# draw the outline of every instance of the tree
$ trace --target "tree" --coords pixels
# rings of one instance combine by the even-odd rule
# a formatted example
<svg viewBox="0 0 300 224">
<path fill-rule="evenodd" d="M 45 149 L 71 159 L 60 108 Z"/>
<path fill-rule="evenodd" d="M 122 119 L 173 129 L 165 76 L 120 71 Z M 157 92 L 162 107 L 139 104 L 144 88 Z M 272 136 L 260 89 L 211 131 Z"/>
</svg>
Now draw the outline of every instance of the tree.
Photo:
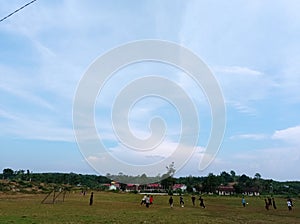
<svg viewBox="0 0 300 224">
<path fill-rule="evenodd" d="M 25 170 L 18 170 L 14 172 L 15 176 L 15 178 L 21 180 L 25 179 Z"/>
<path fill-rule="evenodd" d="M 31 181 L 30 172 L 29 168 L 28 170 L 27 168 L 26 176 L 27 180 Z"/>
<path fill-rule="evenodd" d="M 261 176 L 259 173 L 257 173 L 254 175 L 253 184 L 253 185 L 258 191 L 258 192 L 262 193 L 261 192 L 263 188 L 263 186 Z"/>
<path fill-rule="evenodd" d="M 207 192 L 208 193 L 213 193 L 215 192 L 217 187 L 218 187 L 220 183 L 217 177 L 218 176 L 216 176 L 212 173 L 211 173 L 204 179 L 203 186 L 203 191 Z"/>
<path fill-rule="evenodd" d="M 9 179 L 13 177 L 14 175 L 14 171 L 12 169 L 8 168 L 7 168 L 3 170 L 3 175 L 4 179 Z"/>
<path fill-rule="evenodd" d="M 258 173 L 257 172 L 254 176 L 255 179 L 260 180 L 261 179 L 261 175 Z"/>
<path fill-rule="evenodd" d="M 120 184 L 120 189 L 123 191 L 127 190 L 126 189 L 127 184 L 121 183 Z"/>
<path fill-rule="evenodd" d="M 240 175 L 239 182 L 243 183 L 247 183 L 245 182 L 249 181 L 250 178 L 244 174 L 241 176 Z"/>
<path fill-rule="evenodd" d="M 236 175 L 235 171 L 231 170 L 230 172 L 231 176 L 233 179 L 233 181 L 235 181 Z"/>
<path fill-rule="evenodd" d="M 193 193 L 193 187 L 189 184 L 188 183 L 186 190 L 188 193 Z"/>
<path fill-rule="evenodd" d="M 233 186 L 235 190 L 235 192 L 239 194 L 244 192 L 244 188 L 245 187 L 241 186 L 241 184 L 236 184 Z"/>
<path fill-rule="evenodd" d="M 220 180 L 223 185 L 227 185 L 229 182 L 233 182 L 233 179 L 231 175 L 224 171 L 220 174 Z"/>
</svg>

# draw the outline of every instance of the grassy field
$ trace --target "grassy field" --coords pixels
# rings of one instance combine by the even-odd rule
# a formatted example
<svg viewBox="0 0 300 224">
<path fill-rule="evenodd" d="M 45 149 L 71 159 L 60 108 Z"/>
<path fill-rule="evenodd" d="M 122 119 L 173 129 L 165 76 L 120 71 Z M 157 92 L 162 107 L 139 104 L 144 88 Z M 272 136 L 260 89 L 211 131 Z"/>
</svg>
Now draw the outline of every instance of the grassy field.
<svg viewBox="0 0 300 224">
<path fill-rule="evenodd" d="M 66 223 L 70 224 L 81 223 L 128 223 L 132 224 L 137 223 L 206 223 L 222 224 L 231 223 L 280 223 L 285 224 L 300 223 L 300 209 L 297 205 L 298 200 L 294 200 L 295 206 L 292 212 L 289 212 L 284 198 L 276 198 L 277 206 L 277 211 L 272 208 L 268 211 L 264 208 L 264 202 L 263 198 L 251 197 L 245 198 L 249 204 L 244 209 L 241 205 L 241 197 L 228 197 L 204 196 L 206 209 L 199 208 L 199 203 L 197 200 L 197 206 L 193 207 L 191 201 L 190 196 L 184 196 L 185 204 L 184 208 L 179 207 L 179 197 L 174 195 L 174 208 L 171 209 L 168 205 L 168 196 L 154 196 L 154 204 L 149 208 L 139 205 L 142 195 L 119 193 L 94 192 L 94 204 L 89 207 L 89 195 L 83 196 L 78 193 L 70 193 L 66 195 L 65 202 L 53 204 L 40 204 L 45 195 L 0 195 L 0 224 L 11 223 L 41 224 L 46 223 Z"/>
</svg>

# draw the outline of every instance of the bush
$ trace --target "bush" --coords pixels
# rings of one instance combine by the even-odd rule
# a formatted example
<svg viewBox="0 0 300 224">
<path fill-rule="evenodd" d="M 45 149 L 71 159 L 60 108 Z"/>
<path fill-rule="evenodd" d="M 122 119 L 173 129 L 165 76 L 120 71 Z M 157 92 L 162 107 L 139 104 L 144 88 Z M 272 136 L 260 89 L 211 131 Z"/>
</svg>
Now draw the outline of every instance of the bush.
<svg viewBox="0 0 300 224">
<path fill-rule="evenodd" d="M 176 193 L 180 195 L 182 195 L 183 192 L 182 189 L 178 188 L 180 189 L 176 189 Z"/>
</svg>

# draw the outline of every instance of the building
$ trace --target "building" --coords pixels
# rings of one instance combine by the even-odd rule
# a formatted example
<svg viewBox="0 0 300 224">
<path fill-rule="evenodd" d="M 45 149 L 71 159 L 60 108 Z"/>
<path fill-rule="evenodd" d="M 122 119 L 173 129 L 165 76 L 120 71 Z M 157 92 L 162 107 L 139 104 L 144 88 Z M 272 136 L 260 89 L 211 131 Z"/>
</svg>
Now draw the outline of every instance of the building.
<svg viewBox="0 0 300 224">
<path fill-rule="evenodd" d="M 222 185 L 217 188 L 217 193 L 220 195 L 231 195 L 235 194 L 235 190 L 233 186 L 224 186 Z"/>
<path fill-rule="evenodd" d="M 172 188 L 174 192 L 175 191 L 180 189 L 182 191 L 186 191 L 187 187 L 185 184 L 174 184 Z"/>
<path fill-rule="evenodd" d="M 249 196 L 259 196 L 260 195 L 259 190 L 258 188 L 254 187 L 250 187 L 245 189 L 243 194 Z"/>
</svg>

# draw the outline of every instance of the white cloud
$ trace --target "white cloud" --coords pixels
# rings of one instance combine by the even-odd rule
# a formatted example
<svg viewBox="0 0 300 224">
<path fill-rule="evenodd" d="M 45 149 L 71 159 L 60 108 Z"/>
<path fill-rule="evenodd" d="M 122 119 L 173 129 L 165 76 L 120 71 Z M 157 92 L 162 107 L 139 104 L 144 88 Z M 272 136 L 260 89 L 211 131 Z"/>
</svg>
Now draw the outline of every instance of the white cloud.
<svg viewBox="0 0 300 224">
<path fill-rule="evenodd" d="M 266 125 L 262 124 L 258 134 L 252 133 L 247 126 L 240 127 L 239 133 L 249 133 L 230 137 L 234 139 L 267 140 L 280 141 L 284 147 L 232 154 L 227 158 L 221 156 L 216 158 L 209 168 L 217 172 L 224 169 L 250 173 L 260 172 L 265 175 L 286 179 L 298 177 L 296 172 L 299 159 L 297 148 L 288 146 L 299 146 L 299 126 L 278 130 L 271 136 L 259 134 L 267 129 L 266 133 L 274 129 L 277 122 L 268 122 L 270 118 L 270 111 L 260 113 L 261 106 L 274 109 L 273 104 L 284 101 L 295 103 L 293 110 L 299 101 L 300 78 L 299 71 L 299 5 L 297 1 L 262 2 L 256 1 L 235 3 L 225 2 L 217 4 L 201 1 L 175 2 L 141 2 L 133 4 L 123 3 L 116 5 L 106 2 L 88 1 L 38 1 L 0 24 L 1 41 L 9 43 L 1 45 L 1 54 L 5 60 L 1 60 L 0 77 L 1 104 L 0 109 L 1 128 L 0 135 L 11 138 L 37 139 L 57 141 L 74 141 L 71 120 L 72 102 L 77 83 L 86 68 L 97 56 L 122 43 L 143 38 L 161 38 L 182 43 L 208 62 L 215 74 L 224 93 L 226 103 L 237 111 L 267 121 Z M 144 104 L 133 110 L 131 116 L 132 132 L 139 137 L 146 137 L 150 134 L 146 130 L 150 116 L 162 110 L 163 106 L 158 104 L 148 106 Z M 203 107 L 208 106 L 202 92 L 188 80 L 177 74 L 172 80 L 179 82 L 181 87 L 187 90 L 201 112 Z M 146 153 L 144 157 L 138 155 L 146 161 L 156 161 L 167 157 L 176 142 L 170 135 L 178 136 L 179 131 L 175 130 L 173 121 L 171 121 L 168 141 L 163 152 Z M 100 107 L 96 107 L 101 113 L 111 106 L 111 92 L 118 92 L 125 82 L 117 78 L 113 82 L 118 84 L 112 87 L 102 99 Z M 111 121 L 99 121 L 100 136 L 106 141 L 116 141 L 111 128 Z M 204 155 L 199 152 L 192 156 L 193 163 L 188 163 L 183 170 L 187 175 L 198 169 L 198 163 Z M 6 15 L 20 6 L 20 1 L 2 2 L 0 8 L 1 15 Z M 291 109 L 288 104 L 280 107 L 282 119 L 290 123 L 294 122 L 288 113 Z M 201 120 L 201 128 L 208 127 L 205 113 L 205 119 Z M 139 77 L 142 66 L 132 71 Z M 150 65 L 141 71 L 148 75 Z M 130 159 L 135 160 L 134 153 L 129 153 Z M 123 125 L 129 120 L 123 120 L 119 125 Z M 195 130 L 189 130 L 188 134 L 192 134 Z M 115 152 L 121 152 L 117 146 Z M 91 156 L 91 161 L 98 158 Z M 171 117 L 167 110 L 167 118 Z M 274 111 L 277 116 L 280 112 Z M 150 71 L 163 71 L 158 69 Z M 271 21 L 277 26 L 272 26 Z"/>
<path fill-rule="evenodd" d="M 242 75 L 251 75 L 256 76 L 263 75 L 263 73 L 259 71 L 251 69 L 246 67 L 234 66 L 229 66 L 225 67 L 214 67 L 214 71 L 220 73 L 224 73 Z"/>
<path fill-rule="evenodd" d="M 1 108 L 0 109 L 0 117 L 1 119 L 5 119 L 14 120 L 18 118 L 14 115 L 13 115 L 10 113 L 6 111 Z"/>
<path fill-rule="evenodd" d="M 230 139 L 243 139 L 258 140 L 268 139 L 269 137 L 268 135 L 264 134 L 243 134 L 239 135 L 235 135 L 230 137 Z"/>
<path fill-rule="evenodd" d="M 89 161 L 96 162 L 100 162 L 102 158 L 98 156 L 99 157 L 95 156 L 91 156 L 87 157 L 88 162 Z"/>
<path fill-rule="evenodd" d="M 268 178 L 275 178 L 279 180 L 299 180 L 300 176 L 299 175 L 298 169 L 296 169 L 300 161 L 300 151 L 296 148 L 288 148 L 284 147 L 282 148 L 272 148 L 260 150 L 256 150 L 255 152 L 245 152 L 245 154 L 250 156 L 250 158 L 246 158 L 240 161 L 240 166 L 242 163 L 249 164 L 253 167 L 252 169 L 252 173 L 255 173 L 255 171 L 264 173 L 262 175 Z M 255 158 L 251 157 L 254 153 Z"/>
<path fill-rule="evenodd" d="M 58 121 L 53 119 L 51 115 L 44 115 L 42 114 L 38 116 L 33 117 L 29 115 L 21 113 L 14 113 L 0 108 L 0 115 L 2 120 L 1 122 L 2 126 L 1 128 L 0 135 L 5 136 L 10 136 L 14 138 L 41 140 L 53 141 L 74 142 L 73 131 L 72 127 L 68 127 L 67 123 L 63 125 Z"/>
<path fill-rule="evenodd" d="M 180 32 L 181 43 L 193 50 L 198 55 L 206 60 L 216 74 L 224 93 L 225 99 L 227 103 L 238 111 L 252 115 L 258 114 L 260 108 L 256 104 L 257 101 L 268 100 L 273 101 L 274 97 L 279 100 L 299 102 L 299 96 L 298 92 L 300 83 L 299 74 L 299 33 L 296 27 L 299 23 L 299 16 L 296 12 L 300 5 L 293 1 L 285 2 L 281 1 L 274 3 L 253 1 L 245 3 L 237 2 L 233 3 L 226 2 L 216 5 L 201 1 L 189 1 L 184 9 L 185 11 Z M 271 21 L 276 27 L 271 25 Z"/>
<path fill-rule="evenodd" d="M 242 113 L 244 113 L 250 115 L 256 115 L 257 111 L 257 109 L 252 106 L 253 105 L 249 106 L 244 102 L 242 102 L 235 100 L 226 100 L 226 103 L 234 108 L 238 111 Z"/>
<path fill-rule="evenodd" d="M 292 144 L 296 144 L 296 145 L 300 146 L 300 125 L 298 126 L 291 127 L 284 129 L 275 131 L 275 132 L 272 137 L 273 139 L 277 140 L 281 140 L 288 143 Z"/>
<path fill-rule="evenodd" d="M 103 165 L 106 161 L 106 172 L 113 173 L 124 172 L 121 167 L 125 167 L 120 164 L 126 164 L 132 167 L 130 175 L 140 175 L 142 171 L 151 176 L 155 176 L 158 174 L 162 174 L 166 172 L 165 165 L 161 165 L 166 162 L 170 159 L 175 165 L 175 169 L 178 171 L 193 167 L 194 169 L 198 170 L 199 164 L 205 153 L 205 149 L 201 147 L 193 147 L 192 150 L 186 146 L 178 145 L 178 143 L 167 140 L 155 149 L 148 151 L 138 151 L 126 148 L 121 145 L 114 147 L 108 148 L 107 152 L 119 162 L 117 164 L 114 160 L 114 166 L 111 164 L 107 164 L 106 160 L 107 155 L 98 153 L 97 152 L 92 156 L 88 156 L 87 159 L 95 168 L 103 169 Z M 150 170 L 145 167 L 151 166 L 154 168 Z M 182 160 L 182 158 L 190 158 L 188 161 Z M 177 156 L 175 159 L 174 153 L 176 149 Z M 192 152 L 190 156 L 186 154 Z M 192 167 L 191 164 L 191 160 L 192 162 Z M 180 147 L 180 151 L 178 151 Z"/>
<path fill-rule="evenodd" d="M 0 76 L 1 80 L 0 87 L 0 91 L 4 91 L 6 94 L 15 96 L 19 98 L 20 100 L 24 101 L 24 100 L 30 103 L 53 110 L 53 105 L 46 99 L 41 97 L 37 92 L 43 92 L 43 88 L 40 87 L 39 83 L 34 82 L 38 77 L 34 74 L 31 76 L 25 73 L 29 71 L 19 69 L 11 68 L 7 66 L 0 64 Z"/>
<path fill-rule="evenodd" d="M 223 166 L 224 162 L 216 155 L 212 156 L 206 153 L 206 148 L 204 147 L 198 146 L 195 150 L 189 161 L 180 169 L 178 170 L 177 171 L 175 176 L 187 176 L 191 175 L 198 176 L 206 175 L 211 172 L 211 167 L 214 166 Z M 200 163 L 210 164 L 206 169 L 202 170 L 199 169 L 200 165 Z M 208 161 L 203 161 L 203 159 L 210 160 Z"/>
<path fill-rule="evenodd" d="M 271 107 L 275 99 L 279 102 L 289 103 L 287 105 L 292 105 L 299 102 L 299 97 L 298 90 L 300 87 L 300 78 L 296 63 L 293 64 L 286 70 L 279 72 L 281 74 L 267 74 L 263 72 L 245 67 L 235 66 L 219 67 L 217 66 L 213 68 L 223 90 L 223 93 L 225 97 L 226 103 L 236 109 L 237 111 L 251 115 L 256 115 L 260 113 L 260 106 L 261 108 L 260 102 L 270 103 Z M 282 108 L 288 113 L 287 107 Z M 262 105 L 266 106 L 267 104 Z"/>
<path fill-rule="evenodd" d="M 199 176 L 206 175 L 211 172 L 217 174 L 223 171 L 230 172 L 228 171 L 234 170 L 238 175 L 245 174 L 253 177 L 256 173 L 260 173 L 264 179 L 268 179 L 268 178 L 280 181 L 295 180 L 299 180 L 300 176 L 297 168 L 300 161 L 300 152 L 297 147 L 275 147 L 273 148 L 269 148 L 249 150 L 242 150 L 237 153 L 222 153 L 223 155 L 218 155 L 213 161 L 209 167 L 201 172 L 198 171 L 190 167 L 192 169 L 187 169 L 185 173 L 181 173 L 184 175 L 188 175 L 190 174 Z"/>
<path fill-rule="evenodd" d="M 247 67 L 233 66 L 228 66 L 226 67 L 219 67 L 213 68 L 220 83 L 222 87 L 226 102 L 230 105 L 238 110 L 238 111 L 243 112 L 250 114 L 255 114 L 257 109 L 255 106 L 255 102 L 267 99 L 277 86 L 274 81 L 270 77 L 270 75 L 265 74 L 260 71 L 251 69 Z"/>
</svg>

